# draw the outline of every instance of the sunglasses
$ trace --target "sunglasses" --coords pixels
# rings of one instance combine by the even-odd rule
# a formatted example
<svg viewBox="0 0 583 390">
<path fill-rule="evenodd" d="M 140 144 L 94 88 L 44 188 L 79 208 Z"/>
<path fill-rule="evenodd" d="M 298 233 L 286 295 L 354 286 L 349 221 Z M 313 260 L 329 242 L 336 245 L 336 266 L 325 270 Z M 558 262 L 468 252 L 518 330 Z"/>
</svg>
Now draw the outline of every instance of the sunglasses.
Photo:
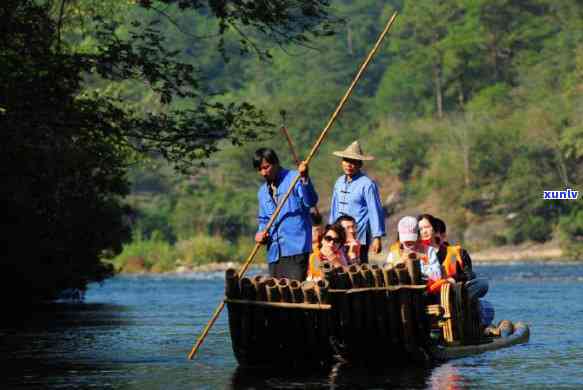
<svg viewBox="0 0 583 390">
<path fill-rule="evenodd" d="M 328 235 L 323 237 L 325 241 L 329 242 L 333 242 L 337 244 L 339 244 L 341 239 L 330 236 L 328 236 Z"/>
</svg>

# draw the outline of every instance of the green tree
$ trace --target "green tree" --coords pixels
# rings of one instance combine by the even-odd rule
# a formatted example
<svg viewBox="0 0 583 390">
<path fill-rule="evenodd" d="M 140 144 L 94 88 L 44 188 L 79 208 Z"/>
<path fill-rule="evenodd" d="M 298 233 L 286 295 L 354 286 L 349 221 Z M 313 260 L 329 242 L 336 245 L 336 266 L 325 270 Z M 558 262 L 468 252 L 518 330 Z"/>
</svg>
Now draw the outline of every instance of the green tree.
<svg viewBox="0 0 583 390">
<path fill-rule="evenodd" d="M 127 19 L 101 11 L 108 7 L 94 7 L 96 2 L 38 2 L 31 0 L 6 0 L 0 6 L 0 113 L 4 214 L 9 226 L 4 260 L 5 278 L 18 286 L 23 300 L 53 299 L 66 288 L 85 289 L 89 282 L 102 280 L 112 274 L 112 267 L 100 260 L 118 253 L 129 230 L 124 220 L 131 214 L 121 203 L 129 188 L 126 176 L 128 164 L 143 155 L 157 155 L 183 167 L 216 151 L 223 140 L 235 144 L 254 139 L 267 124 L 263 114 L 247 102 L 221 101 L 208 92 L 194 66 L 180 61 L 177 51 L 169 47 L 160 28 L 161 4 L 178 4 L 180 9 L 195 10 L 218 22 L 219 49 L 227 58 L 225 32 L 231 29 L 239 34 L 243 51 L 254 44 L 244 31 L 252 31 L 277 42 L 305 42 L 310 35 L 327 34 L 327 3 L 322 1 L 278 1 L 275 7 L 257 7 L 256 3 L 239 3 L 215 1 L 161 2 L 142 1 L 128 6 Z M 131 94 L 142 95 L 153 96 L 154 107 L 143 109 L 131 103 Z M 80 10 L 76 18 L 92 17 L 89 29 L 83 30 L 78 19 L 68 17 L 74 9 Z M 138 18 L 155 9 L 157 17 Z M 258 48 L 259 55 L 268 55 L 267 51 Z"/>
</svg>

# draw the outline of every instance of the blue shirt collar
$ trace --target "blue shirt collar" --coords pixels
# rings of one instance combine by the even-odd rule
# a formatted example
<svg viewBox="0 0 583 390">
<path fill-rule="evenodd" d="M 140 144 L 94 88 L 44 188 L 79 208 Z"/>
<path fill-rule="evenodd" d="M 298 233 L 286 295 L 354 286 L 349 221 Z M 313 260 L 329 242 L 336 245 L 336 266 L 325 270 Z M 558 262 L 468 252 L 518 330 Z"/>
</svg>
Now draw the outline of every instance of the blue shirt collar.
<svg viewBox="0 0 583 390">
<path fill-rule="evenodd" d="M 280 166 L 280 168 L 275 183 L 274 183 L 276 187 L 279 187 L 280 184 L 287 174 L 288 170 Z M 269 186 L 269 182 L 267 181 L 264 182 L 265 186 L 267 187 Z"/>
<path fill-rule="evenodd" d="M 364 174 L 361 169 L 359 172 L 354 175 L 353 176 L 350 182 L 352 182 L 353 182 L 362 176 L 364 176 Z M 348 180 L 348 176 L 346 175 L 344 175 L 344 182 L 347 183 L 349 182 Z"/>
</svg>

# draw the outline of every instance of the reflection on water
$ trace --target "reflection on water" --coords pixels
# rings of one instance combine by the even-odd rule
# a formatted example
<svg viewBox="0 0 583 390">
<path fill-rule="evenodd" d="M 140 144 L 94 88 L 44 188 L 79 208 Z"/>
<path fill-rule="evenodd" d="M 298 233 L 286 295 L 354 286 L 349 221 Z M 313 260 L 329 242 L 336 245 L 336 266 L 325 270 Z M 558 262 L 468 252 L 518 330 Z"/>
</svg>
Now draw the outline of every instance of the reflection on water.
<svg viewBox="0 0 583 390">
<path fill-rule="evenodd" d="M 314 389 L 320 388 L 343 389 L 361 389 L 382 388 L 401 389 L 427 388 L 432 372 L 432 368 L 414 367 L 401 368 L 373 367 L 354 367 L 341 362 L 330 368 L 307 371 L 309 369 L 299 369 L 295 372 L 289 370 L 257 369 L 238 367 L 232 375 L 230 388 L 235 389 L 268 388 L 295 389 L 303 389 L 307 388 Z"/>
<path fill-rule="evenodd" d="M 477 266 L 477 273 L 490 279 L 489 299 L 496 307 L 496 321 L 505 318 L 525 321 L 531 327 L 531 339 L 528 344 L 452 361 L 433 367 L 410 367 L 398 369 L 383 367 L 383 354 L 378 356 L 379 368 L 367 368 L 341 365 L 319 370 L 253 370 L 238 368 L 231 348 L 226 315 L 221 315 L 193 362 L 185 357 L 224 293 L 222 277 L 153 277 L 147 276 L 119 277 L 108 281 L 103 287 L 95 286 L 88 291 L 86 303 L 42 305 L 5 316 L 0 325 L 0 363 L 5 369 L 0 379 L 0 389 L 194 389 L 222 389 L 303 388 L 356 389 L 415 388 L 437 389 L 498 388 L 583 388 L 583 333 L 582 266 L 573 265 L 520 264 L 507 266 Z"/>
<path fill-rule="evenodd" d="M 470 383 L 463 375 L 460 369 L 451 363 L 445 363 L 439 366 L 438 366 L 432 371 L 429 382 L 427 387 L 430 389 L 456 390 L 460 390 L 469 388 Z"/>
<path fill-rule="evenodd" d="M 132 322 L 122 316 L 126 309 L 122 306 L 107 304 L 59 303 L 55 304 L 38 305 L 28 308 L 27 312 L 14 313 L 5 319 L 0 335 L 0 364 L 11 369 L 5 370 L 1 380 L 2 388 L 43 388 L 50 384 L 62 388 L 78 386 L 80 384 L 70 380 L 60 382 L 54 378 L 71 378 L 70 374 L 114 370 L 114 363 L 81 358 L 88 355 L 97 355 L 104 346 L 99 344 L 99 330 L 131 326 Z"/>
<path fill-rule="evenodd" d="M 257 389 L 266 388 L 289 389 L 382 389 L 420 389 L 443 390 L 461 390 L 473 387 L 472 381 L 464 377 L 462 370 L 451 363 L 446 363 L 430 367 L 405 367 L 395 368 L 378 366 L 374 367 L 355 367 L 340 362 L 330 368 L 308 371 L 299 368 L 295 373 L 285 369 L 280 370 L 249 368 L 238 367 L 232 375 L 230 389 Z M 383 359 L 380 355 L 379 361 Z"/>
</svg>

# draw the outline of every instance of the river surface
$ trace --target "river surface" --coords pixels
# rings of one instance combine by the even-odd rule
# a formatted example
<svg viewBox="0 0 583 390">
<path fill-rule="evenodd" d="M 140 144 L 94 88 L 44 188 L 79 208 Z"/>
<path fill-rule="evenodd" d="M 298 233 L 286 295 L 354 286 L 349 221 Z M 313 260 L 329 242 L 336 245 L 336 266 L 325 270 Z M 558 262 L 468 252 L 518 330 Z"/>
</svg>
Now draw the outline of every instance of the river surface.
<svg viewBox="0 0 583 390">
<path fill-rule="evenodd" d="M 192 274 L 178 277 L 158 276 L 115 277 L 102 285 L 92 285 L 83 304 L 61 303 L 37 307 L 9 321 L 5 318 L 0 328 L 1 350 L 3 373 L 0 377 L 0 389 L 253 389 L 274 388 L 297 389 L 367 389 L 400 388 L 440 389 L 491 388 L 522 388 L 583 389 L 583 264 L 518 263 L 501 265 L 477 264 L 475 269 L 479 275 L 490 279 L 490 291 L 487 297 L 496 307 L 496 319 L 523 320 L 531 326 L 530 343 L 476 356 L 455 360 L 430 368 L 392 369 L 359 369 L 340 366 L 313 372 L 271 371 L 251 372 L 239 369 L 232 352 L 225 313 L 220 317 L 194 361 L 186 359 L 198 333 L 204 326 L 217 305 L 223 293 L 223 273 Z"/>
</svg>

